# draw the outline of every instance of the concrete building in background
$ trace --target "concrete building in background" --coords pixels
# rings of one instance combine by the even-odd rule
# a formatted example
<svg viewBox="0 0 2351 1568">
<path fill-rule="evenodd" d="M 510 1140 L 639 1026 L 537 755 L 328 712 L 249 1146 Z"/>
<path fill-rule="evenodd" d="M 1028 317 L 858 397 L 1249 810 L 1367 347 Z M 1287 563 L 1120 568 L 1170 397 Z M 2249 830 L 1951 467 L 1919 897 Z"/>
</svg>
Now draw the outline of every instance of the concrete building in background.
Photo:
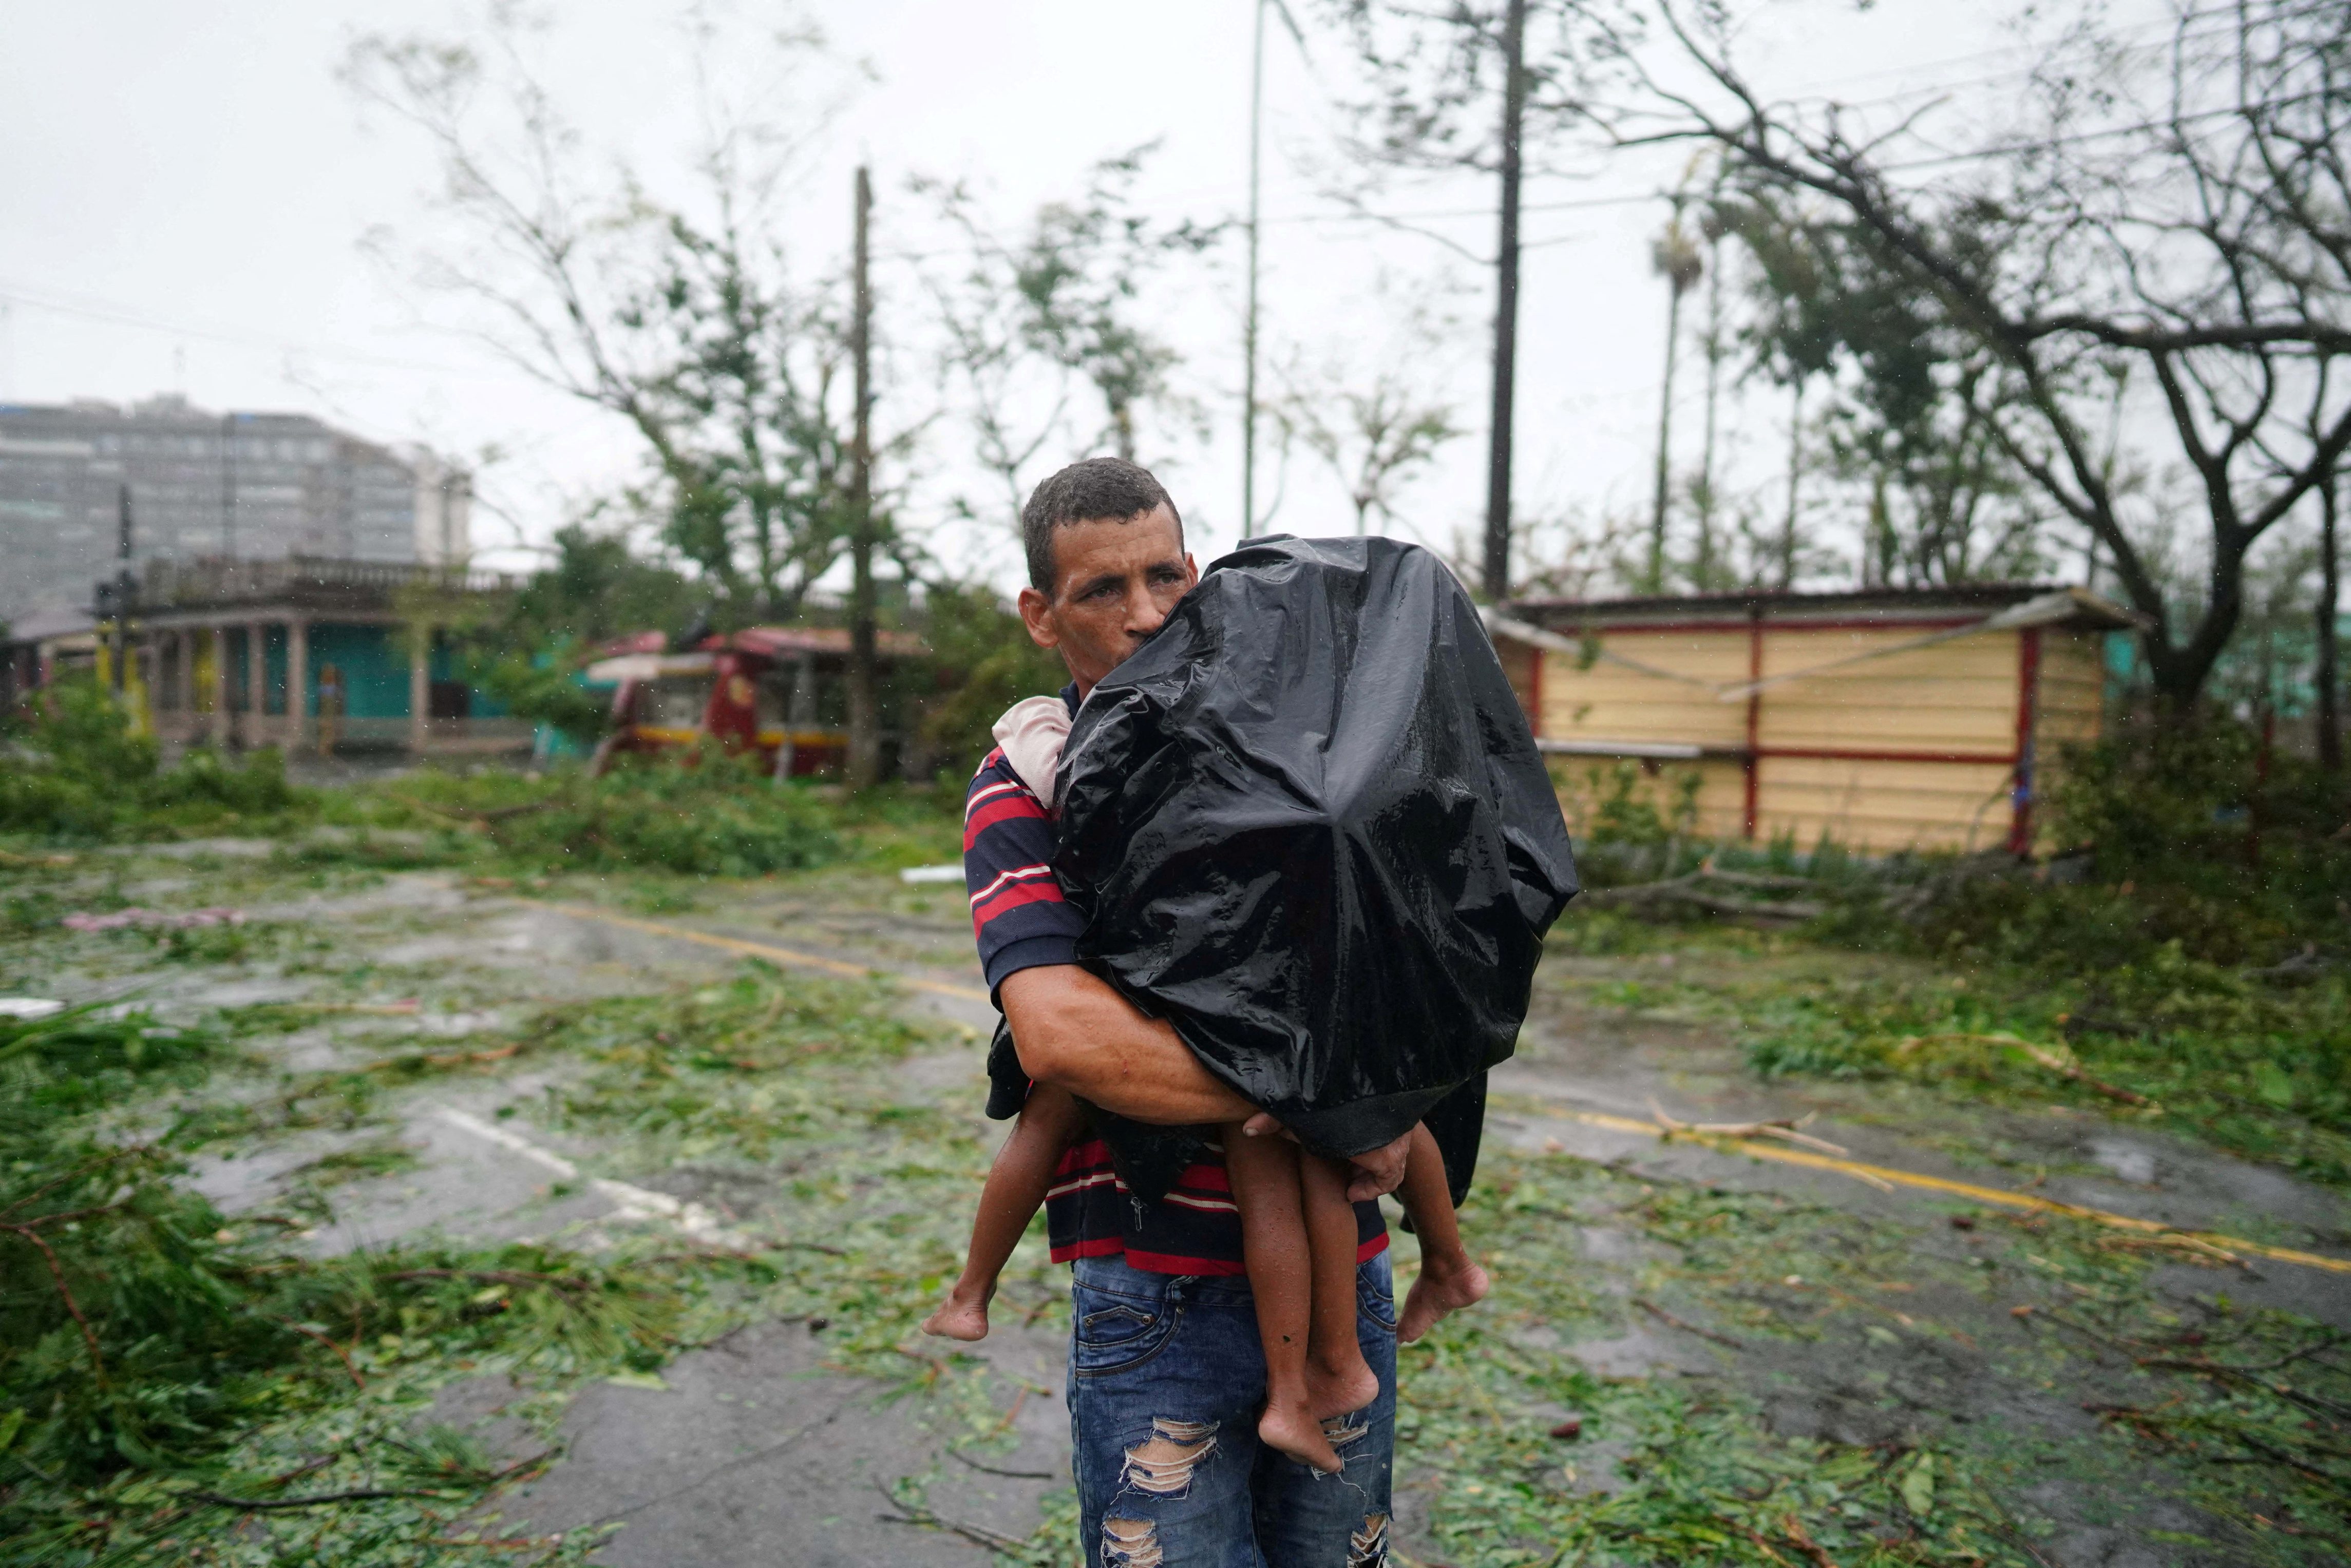
<svg viewBox="0 0 2351 1568">
<path fill-rule="evenodd" d="M 423 447 L 409 447 L 402 452 L 413 474 L 413 559 L 423 564 L 444 567 L 463 567 L 471 557 L 470 525 L 473 475 Z"/>
<path fill-rule="evenodd" d="M 470 553 L 470 477 L 425 453 L 398 454 L 300 414 L 209 412 L 166 394 L 127 408 L 89 399 L 60 406 L 0 404 L 0 620 L 88 607 L 97 580 L 115 573 L 120 487 L 131 487 L 137 561 L 275 560 L 298 556 L 360 562 L 461 564 Z"/>
</svg>

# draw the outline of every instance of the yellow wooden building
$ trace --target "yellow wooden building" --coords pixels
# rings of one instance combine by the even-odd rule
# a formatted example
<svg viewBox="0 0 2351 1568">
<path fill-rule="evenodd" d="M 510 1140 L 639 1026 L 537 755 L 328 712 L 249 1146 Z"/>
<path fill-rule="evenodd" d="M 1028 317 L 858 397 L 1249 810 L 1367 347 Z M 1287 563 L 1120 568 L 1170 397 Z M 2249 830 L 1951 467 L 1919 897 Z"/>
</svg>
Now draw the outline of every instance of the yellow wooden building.
<svg viewBox="0 0 2351 1568">
<path fill-rule="evenodd" d="M 1513 602 L 1490 618 L 1490 629 L 1541 743 L 1575 781 L 1574 758 L 1635 759 L 1662 785 L 1695 787 L 1696 832 L 1708 838 L 1770 841 L 1786 836 L 1808 850 L 1825 837 L 1855 851 L 2033 849 L 2040 838 L 2035 809 L 2067 744 L 2096 738 L 2105 711 L 2105 638 L 2137 624 L 2133 613 L 2079 588 L 1983 584 L 1950 589 Z"/>
</svg>

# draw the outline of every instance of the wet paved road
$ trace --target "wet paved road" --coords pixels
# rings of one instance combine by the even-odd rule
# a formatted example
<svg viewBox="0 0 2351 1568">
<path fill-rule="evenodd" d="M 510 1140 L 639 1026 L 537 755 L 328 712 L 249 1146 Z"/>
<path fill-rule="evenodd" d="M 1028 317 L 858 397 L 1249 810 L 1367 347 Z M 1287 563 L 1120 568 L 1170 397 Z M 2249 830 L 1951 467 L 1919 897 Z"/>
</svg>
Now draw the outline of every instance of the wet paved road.
<svg viewBox="0 0 2351 1568">
<path fill-rule="evenodd" d="M 1000 1476 L 956 1467 L 909 1401 L 884 1402 L 880 1386 L 825 1369 L 821 1336 L 797 1323 L 748 1328 L 673 1363 L 659 1387 L 597 1386 L 577 1399 L 563 1423 L 568 1458 L 503 1504 L 507 1521 L 539 1531 L 624 1524 L 601 1559 L 618 1564 L 981 1563 L 987 1553 L 963 1538 L 893 1521 L 880 1488 L 902 1475 L 937 1469 L 933 1501 L 943 1515 L 1017 1537 L 1034 1528 L 1038 1499 L 1067 1471 L 1060 1344 L 1039 1333 L 1001 1331 L 981 1348 L 1009 1386 L 1027 1388 L 1009 1424 L 1020 1445 Z M 513 1009 L 569 996 L 646 992 L 724 973 L 754 944 L 829 966 L 872 967 L 908 980 L 908 1003 L 970 1030 L 965 1043 L 906 1065 L 908 1094 L 929 1098 L 976 1083 L 991 1019 L 960 921 L 915 910 L 886 884 L 771 894 L 757 884 L 721 913 L 586 915 L 522 899 L 479 895 L 447 876 L 413 873 L 329 909 L 314 901 L 256 913 L 321 920 L 394 908 L 412 928 L 381 953 L 386 963 L 445 965 Z M 2012 1172 L 1969 1162 L 1844 1088 L 1760 1084 L 1739 1069 L 1734 1050 L 1703 1028 L 1585 1010 L 1552 995 L 1539 1006 L 1519 1058 L 1498 1073 L 1489 1137 L 1729 1186 L 1786 1190 L 1868 1214 L 1908 1211 L 1953 1200 L 1633 1130 L 1658 1107 L 1684 1121 L 1734 1121 L 1819 1113 L 1807 1130 L 1874 1164 L 1991 1186 L 2017 1186 Z M 550 1234 L 582 1225 L 660 1225 L 703 1235 L 725 1221 L 700 1206 L 609 1177 L 554 1197 L 553 1184 L 598 1168 L 598 1145 L 497 1121 L 498 1108 L 541 1093 L 551 1068 L 442 1085 L 407 1103 L 400 1138 L 420 1151 L 416 1171 L 348 1189 L 335 1221 L 311 1239 L 323 1249 L 372 1245 L 428 1231 L 480 1239 Z M 2159 1132 L 2080 1115 L 1978 1112 L 1972 1124 L 1988 1146 L 2043 1151 L 2065 1169 L 2033 1189 L 2045 1197 L 2178 1226 L 2263 1234 L 2337 1255 L 2351 1254 L 2351 1216 L 2341 1197 Z M 2351 1325 L 2351 1291 L 2339 1273 L 2270 1263 L 2230 1282 L 2232 1294 Z M 283 1175 L 334 1143 L 325 1134 L 203 1168 L 200 1184 L 230 1208 L 261 1204 Z M 445 1414 L 498 1432 L 501 1389 L 485 1380 L 450 1391 Z M 1687 1350 L 1635 1333 L 1619 1373 L 1669 1364 Z M 171 981 L 184 999 L 256 1001 L 262 994 L 205 996 L 201 975 Z M 317 1044 L 299 1033 L 286 1041 L 289 1066 Z M 397 1027 L 421 1032 L 459 1025 L 422 1017 Z"/>
</svg>

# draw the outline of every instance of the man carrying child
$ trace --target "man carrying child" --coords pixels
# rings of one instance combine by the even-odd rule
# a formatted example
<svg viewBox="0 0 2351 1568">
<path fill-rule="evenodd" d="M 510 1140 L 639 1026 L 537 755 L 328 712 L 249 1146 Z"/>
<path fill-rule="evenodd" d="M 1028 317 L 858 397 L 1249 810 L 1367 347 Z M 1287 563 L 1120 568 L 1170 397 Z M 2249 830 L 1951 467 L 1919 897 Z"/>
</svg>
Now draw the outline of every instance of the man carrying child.
<svg viewBox="0 0 2351 1568">
<path fill-rule="evenodd" d="M 1079 958 L 1088 923 L 1056 878 L 1055 762 L 1080 701 L 1156 632 L 1198 580 L 1173 501 L 1145 470 L 1112 458 L 1066 467 L 1037 488 L 1023 514 L 1029 582 L 1019 602 L 1032 639 L 1061 653 L 1073 680 L 1059 699 L 1033 699 L 1008 715 L 967 799 L 966 869 L 981 960 L 1018 1053 L 998 1050 L 992 1114 L 1022 1117 L 990 1174 L 964 1277 L 925 1329 L 966 1340 L 983 1335 L 996 1276 L 1041 1198 L 1055 1259 L 1074 1266 L 1071 1410 L 1087 1558 L 1115 1568 L 1353 1566 L 1387 1561 L 1397 1343 L 1484 1294 L 1487 1281 L 1460 1245 L 1447 1176 L 1458 1145 L 1440 1152 L 1425 1126 L 1344 1163 L 1295 1150 L 1162 1019 L 1148 1016 Z M 1390 1288 L 1387 1234 L 1375 1198 L 1398 1186 L 1422 1244 L 1422 1272 L 1399 1323 Z M 1571 868 L 1560 892 L 1538 884 L 1526 911 L 1535 940 L 1573 889 Z M 1466 600 L 1441 569 L 1418 570 L 1468 623 L 1475 648 L 1491 663 Z M 1146 1180 L 1124 1164 L 1151 1144 L 1176 1151 Z M 1521 736 L 1539 812 L 1556 810 L 1531 747 Z M 1121 790 L 1144 778 L 1120 761 L 1090 776 Z M 1289 878 L 1293 895 L 1321 908 L 1341 894 Z M 1519 1017 L 1509 1009 L 1496 1046 L 1469 1068 L 1505 1056 Z M 1208 669 L 1178 643 L 1153 654 L 1182 670 Z M 1232 671 L 1280 671 L 1287 657 L 1263 654 Z M 1341 1147 L 1362 1149 L 1400 1124 L 1394 1120 Z M 1101 884 L 1087 873 L 1069 891 L 1090 898 Z M 1194 1130 L 1165 1140 L 1135 1124 Z M 1452 827 L 1427 841 L 1450 855 Z"/>
</svg>

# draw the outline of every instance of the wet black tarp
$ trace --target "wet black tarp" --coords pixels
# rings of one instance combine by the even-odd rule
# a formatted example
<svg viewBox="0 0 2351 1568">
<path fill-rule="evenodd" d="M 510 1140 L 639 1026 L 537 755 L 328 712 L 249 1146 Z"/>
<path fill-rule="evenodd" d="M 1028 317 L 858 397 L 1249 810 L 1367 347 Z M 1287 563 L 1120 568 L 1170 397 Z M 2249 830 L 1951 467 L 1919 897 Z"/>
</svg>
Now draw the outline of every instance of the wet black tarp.
<svg viewBox="0 0 2351 1568">
<path fill-rule="evenodd" d="M 1470 599 L 1437 557 L 1400 540 L 1269 538 L 1215 561 L 1155 635 L 1087 695 L 1062 755 L 1058 877 L 1089 920 L 1080 955 L 1148 1012 L 1167 1018 L 1207 1067 L 1319 1149 L 1343 1156 L 1381 1146 L 1425 1118 L 1444 1145 L 1458 1198 L 1474 1162 L 1487 1070 L 1513 1051 L 1544 933 L 1577 888 L 1568 836 L 1544 762 Z M 1131 1166 L 1155 1166 L 1134 1135 L 1113 1137 Z"/>
</svg>

